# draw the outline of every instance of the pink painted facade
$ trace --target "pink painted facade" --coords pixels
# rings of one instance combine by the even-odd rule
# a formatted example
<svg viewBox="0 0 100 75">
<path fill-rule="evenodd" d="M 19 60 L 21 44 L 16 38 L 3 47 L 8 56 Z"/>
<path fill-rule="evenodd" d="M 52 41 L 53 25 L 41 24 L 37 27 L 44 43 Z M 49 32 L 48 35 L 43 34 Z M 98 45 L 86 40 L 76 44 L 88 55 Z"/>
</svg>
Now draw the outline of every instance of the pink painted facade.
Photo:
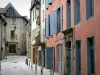
<svg viewBox="0 0 100 75">
<path fill-rule="evenodd" d="M 100 63 L 99 57 L 100 59 L 99 51 L 100 53 L 99 48 L 100 50 L 100 7 L 99 9 L 100 5 L 100 1 L 98 0 L 94 0 L 94 16 L 92 17 L 88 20 L 86 20 L 86 0 L 82 0 L 80 1 L 81 9 L 81 20 L 79 24 L 75 26 L 75 36 L 76 40 L 79 39 L 81 40 L 81 44 L 82 48 L 81 55 L 82 69 L 82 75 L 87 75 L 87 43 L 86 39 L 89 37 L 94 36 L 95 46 L 95 71 L 96 75 L 100 75 L 100 70 L 99 72 L 100 66 L 99 62 Z M 75 62 L 74 64 L 74 73 L 75 71 Z M 75 54 L 74 56 L 76 56 Z"/>
<path fill-rule="evenodd" d="M 81 53 L 81 60 L 82 64 L 81 62 L 82 68 L 82 75 L 87 75 L 87 47 L 86 43 L 87 45 L 86 41 L 87 37 L 89 37 L 94 36 L 95 40 L 95 69 L 96 75 L 100 75 L 100 70 L 99 72 L 100 66 L 100 58 L 99 60 L 100 56 L 99 50 L 100 48 L 100 1 L 98 0 L 94 0 L 94 16 L 92 17 L 88 20 L 86 20 L 86 0 L 80 0 L 80 6 L 81 20 L 79 24 L 77 25 L 74 25 L 74 13 L 73 9 L 74 11 L 74 0 L 71 0 L 71 25 L 74 29 L 74 26 L 75 26 L 75 40 L 81 40 L 81 48 L 82 46 L 81 50 L 82 48 Z M 59 34 L 54 34 L 54 35 L 48 38 L 47 37 L 46 43 L 46 47 L 53 47 L 51 46 L 55 47 L 55 72 L 59 71 L 58 70 L 58 54 L 56 41 L 64 38 L 64 37 L 63 33 L 57 33 Z M 66 0 L 53 0 L 52 4 L 50 5 L 49 6 L 46 12 L 46 16 L 52 12 L 61 5 L 63 5 L 63 31 L 67 29 L 66 20 Z M 76 60 L 73 60 L 73 63 L 72 70 L 75 75 L 76 69 Z M 73 57 L 76 57 L 76 54 L 74 49 L 73 53 L 74 51 L 73 55 L 74 53 Z"/>
<path fill-rule="evenodd" d="M 58 40 L 63 39 L 63 36 L 65 36 L 61 33 L 57 34 L 55 34 L 47 39 L 46 42 L 46 47 L 55 47 L 55 72 L 59 71 L 58 70 L 58 52 L 56 42 Z M 55 1 L 57 0 L 53 0 L 52 4 L 50 5 L 49 6 L 46 12 L 46 16 L 54 11 L 61 5 L 63 5 L 63 29 L 66 29 L 66 16 L 65 18 L 66 14 L 66 0 L 61 0 L 63 1 L 59 0 Z"/>
</svg>

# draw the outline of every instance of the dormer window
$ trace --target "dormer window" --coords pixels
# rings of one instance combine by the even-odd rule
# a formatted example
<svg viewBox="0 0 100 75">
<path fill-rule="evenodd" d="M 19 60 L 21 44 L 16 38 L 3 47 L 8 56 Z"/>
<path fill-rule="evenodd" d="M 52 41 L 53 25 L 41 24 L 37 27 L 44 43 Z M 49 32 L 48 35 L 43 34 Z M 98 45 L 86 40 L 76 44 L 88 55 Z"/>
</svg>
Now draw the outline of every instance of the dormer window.
<svg viewBox="0 0 100 75">
<path fill-rule="evenodd" d="M 7 12 L 7 16 L 11 16 L 10 17 L 14 15 L 14 12 L 10 7 Z"/>
</svg>

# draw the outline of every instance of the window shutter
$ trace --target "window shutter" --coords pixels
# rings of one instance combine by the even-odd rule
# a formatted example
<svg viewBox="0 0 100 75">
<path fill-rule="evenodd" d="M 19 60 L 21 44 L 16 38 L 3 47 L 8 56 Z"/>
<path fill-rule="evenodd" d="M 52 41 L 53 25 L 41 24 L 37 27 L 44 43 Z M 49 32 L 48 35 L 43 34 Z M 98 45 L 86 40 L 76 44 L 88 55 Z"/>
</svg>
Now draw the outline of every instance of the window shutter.
<svg viewBox="0 0 100 75">
<path fill-rule="evenodd" d="M 47 63 L 46 61 L 47 67 L 47 69 L 52 69 L 53 67 L 53 48 L 52 47 L 48 47 L 47 49 L 46 47 L 46 57 Z"/>
<path fill-rule="evenodd" d="M 90 47 L 89 43 L 90 45 L 88 38 L 87 41 L 87 69 L 88 73 L 87 71 L 88 74 L 86 75 L 91 75 L 91 55 L 90 51 Z"/>
<path fill-rule="evenodd" d="M 47 37 L 47 19 L 45 19 L 45 37 Z"/>
<path fill-rule="evenodd" d="M 62 20 L 63 16 L 63 8 L 64 7 L 60 6 L 60 31 L 64 30 L 63 29 L 62 26 L 63 28 L 63 18 Z"/>
<path fill-rule="evenodd" d="M 70 28 L 71 26 L 71 12 L 70 3 L 67 2 L 67 28 Z"/>
<path fill-rule="evenodd" d="M 45 21 L 45 33 L 46 39 L 48 36 L 48 29 L 49 31 L 48 24 L 48 18 L 46 18 Z"/>
<path fill-rule="evenodd" d="M 53 29 L 52 22 L 52 14 L 50 14 L 50 35 L 53 35 L 53 30 L 52 27 Z"/>
<path fill-rule="evenodd" d="M 86 0 L 86 19 L 88 19 L 92 16 L 94 15 L 94 0 Z"/>
<path fill-rule="evenodd" d="M 46 10 L 48 7 L 48 1 L 50 0 L 46 0 Z"/>
<path fill-rule="evenodd" d="M 75 24 L 78 24 L 80 21 L 80 0 L 75 0 L 75 15 L 74 20 L 75 18 Z"/>
<path fill-rule="evenodd" d="M 52 12 L 52 25 L 53 35 L 54 33 L 55 25 L 54 16 L 54 12 Z"/>
<path fill-rule="evenodd" d="M 48 15 L 47 22 L 47 37 L 49 37 L 49 17 Z"/>
<path fill-rule="evenodd" d="M 52 2 L 52 0 L 49 0 L 50 5 Z"/>
<path fill-rule="evenodd" d="M 54 13 L 54 33 L 57 33 L 57 10 L 55 10 Z"/>
</svg>

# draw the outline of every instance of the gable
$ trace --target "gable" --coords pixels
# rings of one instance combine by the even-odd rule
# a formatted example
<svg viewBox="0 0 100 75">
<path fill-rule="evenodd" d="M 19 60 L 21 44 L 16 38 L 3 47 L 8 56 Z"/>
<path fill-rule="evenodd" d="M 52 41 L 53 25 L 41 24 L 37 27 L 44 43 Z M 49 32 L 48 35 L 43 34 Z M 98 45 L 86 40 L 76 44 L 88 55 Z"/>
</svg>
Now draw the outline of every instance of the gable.
<svg viewBox="0 0 100 75">
<path fill-rule="evenodd" d="M 21 16 L 13 6 L 10 2 L 5 8 L 7 14 L 9 9 L 13 11 L 13 15 L 16 17 L 20 17 Z"/>
</svg>

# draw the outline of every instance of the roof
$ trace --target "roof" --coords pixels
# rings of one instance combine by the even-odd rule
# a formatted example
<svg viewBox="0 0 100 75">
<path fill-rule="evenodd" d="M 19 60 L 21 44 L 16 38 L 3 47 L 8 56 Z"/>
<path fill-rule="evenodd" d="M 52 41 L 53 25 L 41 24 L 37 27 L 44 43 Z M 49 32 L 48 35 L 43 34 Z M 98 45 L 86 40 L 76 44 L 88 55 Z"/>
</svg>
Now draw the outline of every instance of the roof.
<svg viewBox="0 0 100 75">
<path fill-rule="evenodd" d="M 0 8 L 0 13 L 5 13 L 5 8 Z"/>
<path fill-rule="evenodd" d="M 35 6 L 35 5 L 40 4 L 40 2 L 36 0 L 34 3 L 34 4 L 33 3 L 30 9 L 31 11 Z"/>
<path fill-rule="evenodd" d="M 7 10 L 10 8 L 12 8 L 13 9 L 16 16 L 17 17 L 21 16 L 14 7 L 10 2 L 5 8 L 0 8 L 0 13 L 2 13 L 6 14 Z"/>
<path fill-rule="evenodd" d="M 6 11 L 10 8 L 12 8 L 14 10 L 15 16 L 21 16 L 14 7 L 10 2 L 5 8 L 5 12 Z"/>
<path fill-rule="evenodd" d="M 28 20 L 25 16 L 21 16 L 14 7 L 11 3 L 7 3 L 9 4 L 5 7 L 4 8 L 0 8 L 0 14 L 6 14 L 6 13 L 9 8 L 13 9 L 15 16 L 12 17 L 14 17 L 18 18 L 16 17 L 23 18 L 27 23 L 28 21 Z M 6 17 L 7 17 L 7 16 L 6 15 Z"/>
<path fill-rule="evenodd" d="M 29 20 L 26 16 L 25 16 L 22 17 L 28 24 Z"/>
</svg>

